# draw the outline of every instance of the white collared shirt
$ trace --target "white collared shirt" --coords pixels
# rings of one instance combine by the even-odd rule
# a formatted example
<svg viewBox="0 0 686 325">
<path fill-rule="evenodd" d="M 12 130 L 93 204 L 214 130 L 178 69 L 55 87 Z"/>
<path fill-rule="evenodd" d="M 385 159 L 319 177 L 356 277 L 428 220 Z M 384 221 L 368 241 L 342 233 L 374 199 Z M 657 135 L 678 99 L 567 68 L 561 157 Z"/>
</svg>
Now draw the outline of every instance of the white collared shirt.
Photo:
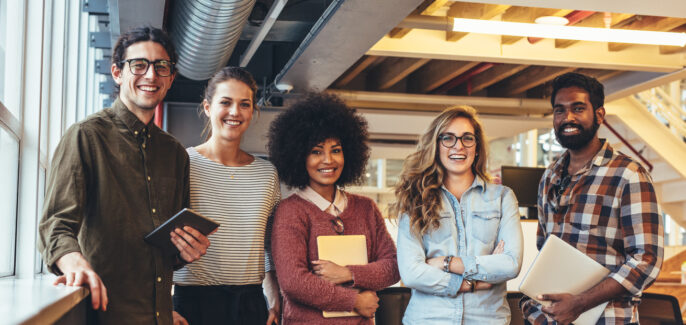
<svg viewBox="0 0 686 325">
<path fill-rule="evenodd" d="M 345 193 L 337 187 L 335 191 L 334 202 L 331 202 L 326 199 L 309 186 L 301 190 L 297 190 L 296 193 L 298 195 L 302 198 L 316 205 L 319 209 L 332 215 L 337 216 L 344 211 L 347 206 L 347 199 Z"/>
</svg>

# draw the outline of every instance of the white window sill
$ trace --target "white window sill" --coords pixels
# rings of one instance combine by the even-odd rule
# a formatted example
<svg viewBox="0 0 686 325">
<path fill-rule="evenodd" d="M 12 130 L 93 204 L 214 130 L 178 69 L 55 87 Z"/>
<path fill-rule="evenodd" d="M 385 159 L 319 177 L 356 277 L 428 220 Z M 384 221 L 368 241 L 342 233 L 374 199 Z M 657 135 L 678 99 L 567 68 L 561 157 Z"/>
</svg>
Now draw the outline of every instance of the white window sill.
<svg viewBox="0 0 686 325">
<path fill-rule="evenodd" d="M 44 275 L 34 278 L 0 278 L 0 315 L 3 315 L 2 324 L 52 324 L 82 301 L 89 293 L 89 289 L 82 287 L 69 287 L 62 285 L 54 286 L 55 275 Z"/>
</svg>

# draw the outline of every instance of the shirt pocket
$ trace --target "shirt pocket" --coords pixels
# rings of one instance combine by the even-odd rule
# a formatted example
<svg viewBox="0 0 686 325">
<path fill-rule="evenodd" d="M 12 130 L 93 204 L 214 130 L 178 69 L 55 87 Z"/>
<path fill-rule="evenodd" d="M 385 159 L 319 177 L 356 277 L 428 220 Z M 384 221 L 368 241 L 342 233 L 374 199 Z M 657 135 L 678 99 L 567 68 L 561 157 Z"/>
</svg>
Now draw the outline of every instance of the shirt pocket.
<svg viewBox="0 0 686 325">
<path fill-rule="evenodd" d="M 438 256 L 455 255 L 456 251 L 452 251 L 451 247 L 457 248 L 456 240 L 453 237 L 453 228 L 457 227 L 451 219 L 453 215 L 444 215 L 446 216 L 441 216 L 439 220 L 440 224 L 438 228 L 432 229 L 422 237 L 423 244 L 427 258 Z"/>
<path fill-rule="evenodd" d="M 594 233 L 600 227 L 617 227 L 617 218 L 613 217 L 619 215 L 615 202 L 615 197 L 607 195 L 583 194 L 579 194 L 575 198 L 571 213 L 569 213 L 569 223 L 579 234 L 588 233 Z"/>
<path fill-rule="evenodd" d="M 498 226 L 499 228 L 500 215 L 499 211 L 493 210 L 486 211 L 472 211 L 472 237 L 485 244 L 492 244 L 497 237 Z"/>
</svg>

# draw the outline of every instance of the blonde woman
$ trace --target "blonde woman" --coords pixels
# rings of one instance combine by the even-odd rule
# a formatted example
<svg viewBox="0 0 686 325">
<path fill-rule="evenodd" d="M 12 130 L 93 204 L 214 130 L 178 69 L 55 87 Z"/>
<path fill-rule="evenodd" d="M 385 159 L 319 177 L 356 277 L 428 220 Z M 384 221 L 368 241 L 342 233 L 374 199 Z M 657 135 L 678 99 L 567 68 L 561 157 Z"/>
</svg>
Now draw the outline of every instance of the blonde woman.
<svg viewBox="0 0 686 325">
<path fill-rule="evenodd" d="M 431 124 L 421 138 L 416 152 L 410 155 L 404 165 L 400 180 L 395 190 L 398 201 L 392 206 L 392 215 L 399 215 L 398 254 L 399 271 L 404 284 L 412 289 L 412 296 L 403 319 L 403 324 L 474 324 L 509 324 L 510 312 L 506 297 L 506 281 L 516 277 L 520 271 L 523 244 L 517 202 L 512 190 L 504 186 L 491 183 L 486 168 L 488 150 L 483 128 L 473 108 L 466 106 L 457 106 L 445 110 Z"/>
</svg>

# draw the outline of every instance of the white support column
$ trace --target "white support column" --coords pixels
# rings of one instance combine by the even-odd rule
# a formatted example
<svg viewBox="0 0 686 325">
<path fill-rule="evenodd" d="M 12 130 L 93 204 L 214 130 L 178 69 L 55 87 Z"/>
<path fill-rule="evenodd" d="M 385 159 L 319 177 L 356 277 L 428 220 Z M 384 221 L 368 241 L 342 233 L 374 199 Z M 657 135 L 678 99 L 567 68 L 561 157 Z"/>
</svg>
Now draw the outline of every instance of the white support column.
<svg viewBox="0 0 686 325">
<path fill-rule="evenodd" d="M 377 159 L 377 186 L 378 188 L 382 188 L 386 187 L 386 159 L 380 158 L 381 159 Z"/>
</svg>

